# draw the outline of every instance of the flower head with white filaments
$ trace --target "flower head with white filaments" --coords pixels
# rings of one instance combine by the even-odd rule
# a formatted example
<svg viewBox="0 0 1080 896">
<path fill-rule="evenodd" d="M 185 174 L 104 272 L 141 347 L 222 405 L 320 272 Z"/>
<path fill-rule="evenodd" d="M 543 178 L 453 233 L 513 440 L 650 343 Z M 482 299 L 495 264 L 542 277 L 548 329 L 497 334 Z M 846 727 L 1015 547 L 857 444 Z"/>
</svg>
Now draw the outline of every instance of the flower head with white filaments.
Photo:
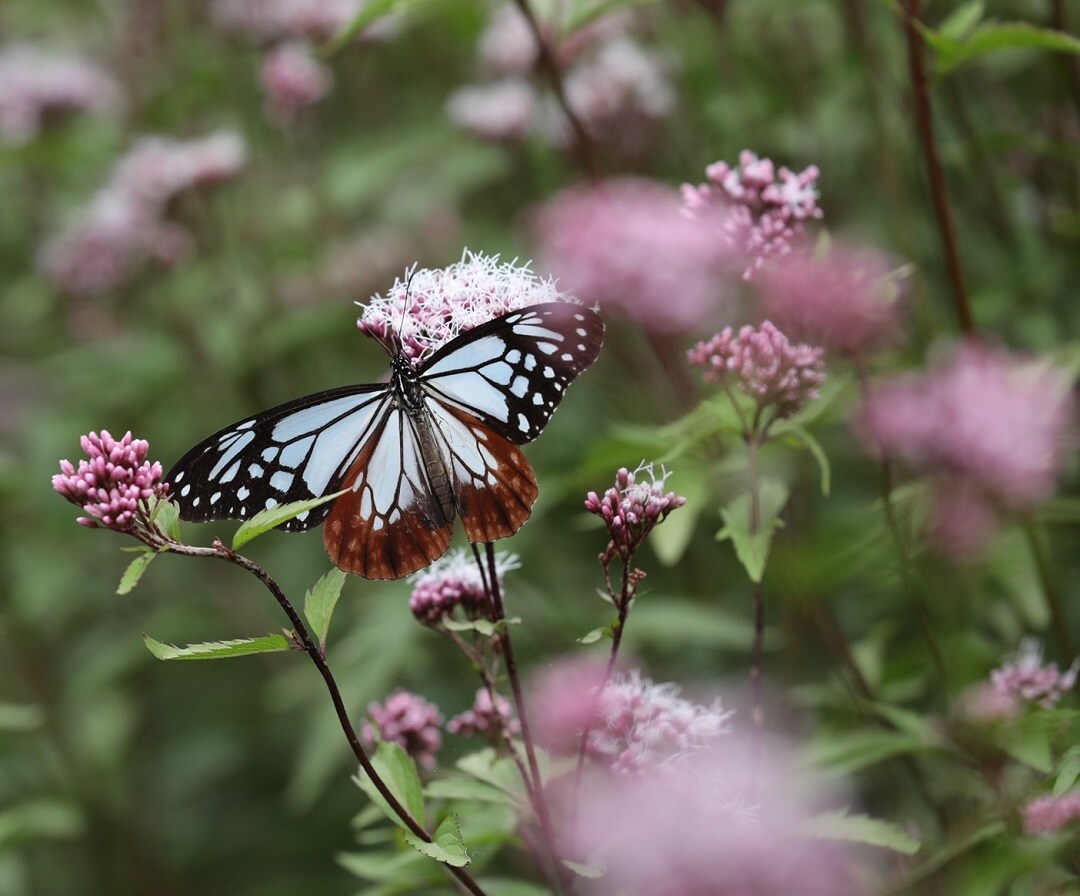
<svg viewBox="0 0 1080 896">
<path fill-rule="evenodd" d="M 538 304 L 574 300 L 558 289 L 553 279 L 540 277 L 531 270 L 529 263 L 501 262 L 498 257 L 465 250 L 460 261 L 445 268 L 419 270 L 414 266 L 384 294 L 380 293 L 359 304 L 363 309 L 357 328 L 386 346 L 400 346 L 401 353 L 414 365 L 419 365 L 441 347 L 459 335 L 505 313 Z"/>
<path fill-rule="evenodd" d="M 437 627 L 460 608 L 466 618 L 475 619 L 486 615 L 489 599 L 484 580 L 477 565 L 463 548 L 452 550 L 413 577 L 414 586 L 409 605 L 415 617 L 425 625 Z M 518 555 L 500 552 L 495 557 L 496 578 L 501 589 L 505 573 L 521 567 Z"/>
</svg>

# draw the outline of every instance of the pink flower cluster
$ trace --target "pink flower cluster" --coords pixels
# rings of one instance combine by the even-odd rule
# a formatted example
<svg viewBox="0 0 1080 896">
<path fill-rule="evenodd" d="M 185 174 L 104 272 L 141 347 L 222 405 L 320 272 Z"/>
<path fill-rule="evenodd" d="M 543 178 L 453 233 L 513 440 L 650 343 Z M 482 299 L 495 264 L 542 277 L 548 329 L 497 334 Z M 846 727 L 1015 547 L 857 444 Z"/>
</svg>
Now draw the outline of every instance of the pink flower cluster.
<svg viewBox="0 0 1080 896">
<path fill-rule="evenodd" d="M 396 743 L 421 765 L 427 768 L 434 768 L 436 760 L 436 754 L 442 743 L 441 727 L 443 723 L 443 717 L 437 706 L 417 695 L 403 689 L 397 689 L 381 703 L 373 702 L 368 705 L 367 719 L 362 726 L 361 737 L 369 745 L 374 745 L 377 740 Z"/>
<path fill-rule="evenodd" d="M 778 173 L 771 159 L 757 157 L 752 151 L 743 150 L 736 167 L 720 160 L 706 168 L 707 183 L 696 186 L 683 184 L 684 206 L 691 217 L 698 217 L 707 210 L 718 208 L 724 213 L 716 232 L 723 246 L 745 259 L 744 279 L 749 279 L 769 259 L 782 257 L 790 253 L 803 236 L 806 221 L 824 216 L 817 204 L 818 195 L 816 185 L 820 170 L 812 165 L 797 174 L 782 166 Z"/>
<path fill-rule="evenodd" d="M 512 736 L 520 733 L 520 725 L 508 700 L 500 695 L 496 695 L 493 703 L 491 695 L 486 689 L 482 688 L 477 691 L 472 708 L 450 719 L 446 727 L 450 733 L 465 737 L 482 736 L 492 743 L 497 743 L 506 733 Z"/>
<path fill-rule="evenodd" d="M 417 619 L 426 625 L 437 626 L 460 609 L 466 619 L 475 619 L 485 616 L 490 603 L 477 565 L 463 548 L 450 551 L 413 579 L 415 583 L 410 600 L 410 608 Z M 517 555 L 500 553 L 496 557 L 496 575 L 501 589 L 505 573 L 521 567 Z"/>
<path fill-rule="evenodd" d="M 586 509 L 603 520 L 611 538 L 607 553 L 613 556 L 618 554 L 625 562 L 638 550 L 655 527 L 666 519 L 671 512 L 686 503 L 686 498 L 664 490 L 670 473 L 662 468 L 658 476 L 653 465 L 642 462 L 633 472 L 624 467 L 617 470 L 615 484 L 606 491 L 602 497 L 592 490 L 588 493 L 585 502 Z"/>
<path fill-rule="evenodd" d="M 529 706 L 541 741 L 556 753 L 575 754 L 587 730 L 586 755 L 593 761 L 619 775 L 631 775 L 647 770 L 654 771 L 673 757 L 709 747 L 726 731 L 731 712 L 724 710 L 718 700 L 708 707 L 693 703 L 679 696 L 679 688 L 673 684 L 656 684 L 636 671 L 614 677 L 601 692 L 603 668 L 593 663 L 572 662 L 558 665 L 541 676 L 535 685 Z"/>
<path fill-rule="evenodd" d="M 212 0 L 211 15 L 216 25 L 225 30 L 241 32 L 262 41 L 274 41 L 293 38 L 304 38 L 315 42 L 328 40 L 349 25 L 366 5 L 367 0 Z M 376 34 L 386 28 L 386 24 L 372 28 Z"/>
<path fill-rule="evenodd" d="M 163 470 L 160 463 L 147 461 L 148 441 L 133 438 L 130 431 L 117 441 L 108 431 L 102 430 L 100 434 L 93 432 L 81 437 L 81 445 L 89 460 L 80 460 L 77 468 L 66 459 L 60 462 L 61 473 L 52 477 L 53 488 L 67 500 L 85 510 L 88 516 L 77 518 L 80 524 L 94 528 L 103 527 L 121 531 L 130 530 L 141 514 L 147 512 L 150 498 L 164 498 L 168 487 L 162 482 Z"/>
<path fill-rule="evenodd" d="M 736 334 L 730 326 L 708 340 L 700 342 L 688 351 L 689 362 L 704 369 L 706 381 L 725 384 L 733 382 L 738 389 L 751 397 L 762 407 L 773 407 L 777 418 L 790 417 L 818 396 L 818 388 L 824 380 L 822 349 L 803 344 L 794 345 L 768 320 L 757 329 L 745 325 Z"/>
<path fill-rule="evenodd" d="M 539 277 L 525 265 L 498 261 L 499 257 L 473 253 L 466 249 L 460 261 L 445 268 L 411 270 L 397 280 L 386 294 L 376 294 L 366 302 L 357 302 L 364 310 L 358 322 L 359 330 L 388 346 L 398 342 L 405 356 L 415 364 L 422 362 L 444 344 L 460 334 L 507 312 L 545 302 L 566 301 L 570 298 L 558 290 L 553 280 Z"/>
<path fill-rule="evenodd" d="M 1080 789 L 1075 789 L 1058 796 L 1047 795 L 1033 799 L 1023 807 L 1022 812 L 1024 830 L 1027 835 L 1044 836 L 1053 834 L 1080 818 Z"/>
<path fill-rule="evenodd" d="M 29 46 L 14 44 L 0 48 L 0 144 L 22 144 L 35 138 L 50 115 L 72 111 L 115 112 L 121 106 L 121 91 L 116 81 L 102 70 L 78 57 L 47 54 Z"/>
<path fill-rule="evenodd" d="M 873 250 L 835 246 L 821 257 L 805 251 L 795 252 L 764 267 L 756 279 L 763 314 L 793 337 L 822 347 L 827 351 L 852 356 L 864 356 L 897 341 L 899 334 L 899 287 L 889 280 L 890 266 L 887 257 Z"/>
<path fill-rule="evenodd" d="M 291 124 L 302 111 L 322 99 L 332 89 L 333 77 L 329 69 L 317 60 L 308 44 L 297 41 L 289 41 L 271 48 L 264 57 L 260 70 L 260 83 L 264 92 L 265 109 L 268 119 L 283 126 Z"/>
<path fill-rule="evenodd" d="M 117 288 L 133 276 L 140 263 L 148 257 L 170 266 L 180 261 L 191 251 L 192 237 L 186 229 L 165 219 L 170 201 L 183 192 L 222 181 L 236 174 L 246 163 L 245 143 L 235 134 L 222 132 L 197 140 L 182 141 L 156 137 L 143 137 L 116 165 L 108 181 L 67 228 L 43 246 L 38 263 L 45 277 L 69 295 L 93 297 Z"/>
<path fill-rule="evenodd" d="M 1019 651 L 1000 667 L 991 673 L 991 682 L 995 691 L 1017 704 L 1032 703 L 1046 709 L 1052 708 L 1064 694 L 1074 688 L 1080 668 L 1080 659 L 1075 660 L 1069 670 L 1062 674 L 1054 661 L 1044 664 L 1041 645 L 1035 638 L 1025 638 L 1022 642 Z"/>
<path fill-rule="evenodd" d="M 649 145 L 658 125 L 674 108 L 675 96 L 666 62 L 627 33 L 634 17 L 618 13 L 604 15 L 568 35 L 560 35 L 554 23 L 540 20 L 541 31 L 565 70 L 564 84 L 567 101 L 593 138 L 633 153 Z M 456 125 L 485 139 L 518 140 L 532 133 L 555 145 L 571 149 L 575 137 L 554 97 L 543 97 L 526 78 L 534 69 L 538 59 L 536 41 L 526 20 L 513 4 L 506 4 L 496 9 L 480 41 L 478 55 L 481 68 L 491 77 L 483 84 L 466 86 L 452 93 L 446 105 L 447 114 Z"/>
<path fill-rule="evenodd" d="M 903 460 L 916 470 L 931 474 L 936 485 L 934 533 L 942 547 L 960 558 L 977 553 L 996 528 L 1001 511 L 1028 511 L 1051 496 L 1070 444 L 1073 409 L 1069 376 L 1057 367 L 968 343 L 935 363 L 927 373 L 897 377 L 873 391 L 861 415 L 860 429 L 869 449 Z"/>
<path fill-rule="evenodd" d="M 697 325 L 722 303 L 730 269 L 729 257 L 706 227 L 682 214 L 677 192 L 665 185 L 641 179 L 617 179 L 596 186 L 572 188 L 559 193 L 540 207 L 531 222 L 539 245 L 540 268 L 552 274 L 582 299 L 618 308 L 647 329 L 659 333 L 680 332 Z"/>
<path fill-rule="evenodd" d="M 581 792 L 581 808 L 567 836 L 579 855 L 604 866 L 604 875 L 591 882 L 590 892 L 602 896 L 776 896 L 789 893 L 801 896 L 858 896 L 867 892 L 856 871 L 848 847 L 839 841 L 815 838 L 805 831 L 815 806 L 828 798 L 790 770 L 791 760 L 773 745 L 751 744 L 729 735 L 706 749 L 679 756 L 638 777 L 595 776 L 586 780 Z"/>
</svg>

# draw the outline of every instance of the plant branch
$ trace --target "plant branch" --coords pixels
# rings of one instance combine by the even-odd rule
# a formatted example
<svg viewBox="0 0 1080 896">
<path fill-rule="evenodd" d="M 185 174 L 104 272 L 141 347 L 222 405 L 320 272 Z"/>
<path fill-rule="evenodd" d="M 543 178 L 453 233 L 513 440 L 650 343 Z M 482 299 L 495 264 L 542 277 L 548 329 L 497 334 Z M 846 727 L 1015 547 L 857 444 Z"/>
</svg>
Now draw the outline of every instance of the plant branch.
<svg viewBox="0 0 1080 896">
<path fill-rule="evenodd" d="M 924 44 L 919 28 L 921 24 L 921 0 L 903 0 L 903 21 L 915 116 L 920 146 L 927 173 L 936 220 L 951 283 L 955 310 L 964 334 L 970 337 L 975 335 L 976 329 L 962 265 L 944 177 L 935 141 L 924 55 Z"/>
<path fill-rule="evenodd" d="M 1062 652 L 1065 665 L 1069 665 L 1077 654 L 1069 631 L 1067 617 L 1061 595 L 1053 579 L 1049 553 L 1042 536 L 1033 521 L 1027 521 L 1023 527 L 1035 564 L 1045 602 L 1050 613 L 1056 639 Z"/>
</svg>

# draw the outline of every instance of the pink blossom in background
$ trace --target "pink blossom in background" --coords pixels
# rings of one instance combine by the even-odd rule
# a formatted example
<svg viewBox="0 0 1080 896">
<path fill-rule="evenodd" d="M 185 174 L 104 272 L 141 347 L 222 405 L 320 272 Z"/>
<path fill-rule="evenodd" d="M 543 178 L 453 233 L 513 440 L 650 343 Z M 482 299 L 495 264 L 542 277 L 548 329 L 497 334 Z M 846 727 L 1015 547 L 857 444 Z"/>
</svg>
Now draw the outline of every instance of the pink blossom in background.
<svg viewBox="0 0 1080 896">
<path fill-rule="evenodd" d="M 631 777 L 592 776 L 584 781 L 577 823 L 568 833 L 579 857 L 604 866 L 603 876 L 589 882 L 588 892 L 597 896 L 853 896 L 869 892 L 857 875 L 849 845 L 839 841 L 815 838 L 804 832 L 813 810 L 830 796 L 793 772 L 791 758 L 773 745 L 759 745 L 731 735 L 706 748 L 656 766 L 647 774 Z"/>
<path fill-rule="evenodd" d="M 1047 795 L 1030 800 L 1022 809 L 1023 826 L 1026 834 L 1034 836 L 1045 836 L 1053 834 L 1070 824 L 1080 819 L 1080 789 L 1075 789 L 1058 796 Z"/>
<path fill-rule="evenodd" d="M 494 10 L 479 40 L 478 51 L 479 61 L 484 68 L 496 75 L 505 76 L 528 74 L 536 64 L 538 53 L 535 39 L 527 21 L 518 8 L 510 3 L 505 3 Z"/>
<path fill-rule="evenodd" d="M 53 488 L 67 500 L 86 511 L 89 516 L 77 518 L 79 523 L 92 528 L 103 527 L 123 531 L 128 530 L 135 524 L 140 513 L 148 514 L 150 499 L 166 497 L 167 485 L 162 482 L 163 470 L 160 463 L 147 461 L 149 445 L 145 440 L 133 439 L 130 430 L 120 439 L 113 438 L 107 430 L 92 432 L 81 437 L 81 445 L 88 459 L 80 460 L 77 468 L 67 460 L 60 461 L 61 473 L 52 477 Z"/>
<path fill-rule="evenodd" d="M 1076 659 L 1066 672 L 1060 672 L 1055 662 L 1044 663 L 1041 644 L 1034 638 L 1024 638 L 1019 650 L 1000 667 L 992 672 L 990 677 L 992 685 L 997 692 L 1019 703 L 1035 704 L 1044 709 L 1049 709 L 1056 705 L 1063 695 L 1074 688 L 1080 668 L 1080 659 Z"/>
<path fill-rule="evenodd" d="M 586 661 L 571 661 L 560 663 L 540 675 L 532 687 L 528 703 L 539 741 L 555 753 L 576 754 L 587 730 L 586 757 L 621 776 L 655 769 L 673 757 L 709 747 L 728 730 L 729 711 L 725 711 L 718 700 L 707 706 L 693 703 L 679 696 L 679 688 L 673 684 L 656 684 L 636 671 L 615 675 L 601 693 L 600 689 L 604 676 L 603 666 Z"/>
<path fill-rule="evenodd" d="M 571 67 L 565 75 L 565 90 L 569 106 L 595 140 L 612 145 L 629 154 L 641 152 L 649 147 L 661 121 L 674 110 L 676 96 L 667 65 L 658 54 L 646 49 L 630 37 L 620 35 L 603 43 Z M 555 145 L 565 147 L 573 142 L 574 135 L 559 106 L 552 99 L 541 122 L 542 133 Z"/>
<path fill-rule="evenodd" d="M 459 547 L 450 551 L 430 565 L 426 570 L 412 577 L 414 584 L 409 606 L 417 620 L 435 627 L 460 609 L 466 619 L 476 619 L 486 616 L 490 603 L 480 571 L 472 555 Z M 495 559 L 497 581 L 501 589 L 506 572 L 521 568 L 517 555 L 499 552 Z"/>
<path fill-rule="evenodd" d="M 818 388 L 825 379 L 823 368 L 823 349 L 802 344 L 794 345 L 768 320 L 757 329 L 745 325 L 736 333 L 731 327 L 727 327 L 711 339 L 700 342 L 688 352 L 688 362 L 703 369 L 706 381 L 731 384 L 754 399 L 762 407 L 772 406 L 780 418 L 791 416 L 818 396 Z"/>
<path fill-rule="evenodd" d="M 586 509 L 603 520 L 612 539 L 607 551 L 612 557 L 616 554 L 626 560 L 640 548 L 655 526 L 664 521 L 671 512 L 686 503 L 686 498 L 665 490 L 665 483 L 670 474 L 662 466 L 659 475 L 652 466 L 643 462 L 633 471 L 623 468 L 617 470 L 615 484 L 601 496 L 590 490 L 585 501 Z"/>
<path fill-rule="evenodd" d="M 288 125 L 304 110 L 322 99 L 332 89 L 333 77 L 329 69 L 317 60 L 308 44 L 296 40 L 276 45 L 265 54 L 260 69 L 260 82 L 263 92 L 267 118 L 280 125 Z"/>
<path fill-rule="evenodd" d="M 853 356 L 864 356 L 898 341 L 900 333 L 899 288 L 887 279 L 892 266 L 886 256 L 873 250 L 834 246 L 821 258 L 807 251 L 793 252 L 762 268 L 755 279 L 763 314 L 790 336 L 822 347 L 827 351 Z"/>
<path fill-rule="evenodd" d="M 1013 510 L 1028 510 L 1051 497 L 1069 445 L 1072 408 L 1069 376 L 1054 366 L 974 344 L 966 344 L 935 363 L 927 373 L 897 377 L 873 391 L 862 414 L 861 431 L 869 447 L 905 461 L 918 470 L 935 474 L 941 484 L 976 488 L 993 501 Z"/>
<path fill-rule="evenodd" d="M 495 141 L 523 139 L 533 127 L 537 111 L 536 91 L 529 82 L 518 78 L 508 78 L 490 84 L 465 86 L 454 91 L 447 100 L 445 108 L 448 119 L 458 127 L 481 138 Z"/>
<path fill-rule="evenodd" d="M 676 190 L 655 182 L 636 179 L 618 179 L 595 186 L 576 187 L 557 194 L 537 209 L 532 222 L 538 246 L 540 268 L 556 276 L 559 282 L 583 300 L 617 308 L 649 330 L 660 333 L 677 333 L 698 325 L 723 305 L 729 268 L 728 257 L 708 228 L 683 216 Z"/>
<path fill-rule="evenodd" d="M 489 256 L 466 249 L 460 261 L 445 268 L 435 269 L 413 269 L 397 280 L 386 294 L 376 294 L 366 302 L 357 302 L 364 310 L 358 321 L 360 331 L 388 345 L 395 339 L 400 340 L 403 353 L 416 365 L 459 334 L 510 311 L 541 303 L 573 300 L 557 288 L 553 280 L 540 277 L 525 264 L 501 262 L 497 256 Z"/>
<path fill-rule="evenodd" d="M 210 10 L 212 19 L 216 26 L 224 30 L 243 33 L 262 41 L 274 41 L 292 38 L 300 38 L 318 42 L 329 40 L 349 25 L 370 0 L 212 0 Z M 384 16 L 363 31 L 363 38 L 379 38 L 391 35 L 398 27 L 392 16 Z"/>
<path fill-rule="evenodd" d="M 107 114 L 115 114 L 122 104 L 122 94 L 117 82 L 101 69 L 76 56 L 42 52 L 28 45 L 10 44 L 0 48 L 0 144 L 20 145 L 35 138 L 51 114 L 80 111 Z"/>
<path fill-rule="evenodd" d="M 927 526 L 927 534 L 935 546 L 945 555 L 960 563 L 975 560 L 1000 528 L 1000 515 L 998 510 L 982 491 L 972 484 L 943 477 L 936 477 L 931 480 L 930 514 Z"/>
<path fill-rule="evenodd" d="M 436 763 L 436 754 L 442 744 L 441 727 L 443 723 L 443 716 L 436 705 L 415 694 L 399 688 L 381 703 L 373 702 L 368 705 L 367 718 L 361 727 L 361 738 L 371 747 L 378 740 L 396 743 L 401 747 L 419 764 L 427 768 L 433 768 Z"/>
<path fill-rule="evenodd" d="M 722 211 L 719 227 L 711 220 L 702 224 L 711 228 L 722 245 L 741 256 L 745 265 L 744 278 L 749 279 L 767 260 L 787 256 L 803 240 L 806 221 L 824 217 L 817 203 L 818 196 L 816 184 L 820 170 L 812 165 L 797 174 L 782 166 L 777 173 L 772 161 L 744 149 L 736 167 L 719 160 L 706 168 L 707 183 L 696 186 L 684 184 L 682 189 L 684 205 L 688 215 L 697 218 L 710 209 Z"/>
<path fill-rule="evenodd" d="M 999 690 L 987 681 L 981 681 L 967 688 L 959 695 L 954 708 L 957 715 L 969 721 L 991 725 L 1014 718 L 1020 713 L 1021 707 L 1014 697 Z"/>
<path fill-rule="evenodd" d="M 148 257 L 166 265 L 176 264 L 190 253 L 194 241 L 186 229 L 165 219 L 169 203 L 181 193 L 235 176 L 247 162 L 246 146 L 237 135 L 221 131 L 202 139 L 183 141 L 157 137 L 142 137 L 115 166 L 107 182 L 66 228 L 43 245 L 38 258 L 39 268 L 48 280 L 69 295 L 91 297 L 107 293 L 128 281 Z"/>
<path fill-rule="evenodd" d="M 512 736 L 520 733 L 520 725 L 508 700 L 500 695 L 496 695 L 494 700 L 485 688 L 477 690 L 472 708 L 450 719 L 446 727 L 450 733 L 465 737 L 482 736 L 494 743 L 503 737 L 504 732 Z"/>
</svg>

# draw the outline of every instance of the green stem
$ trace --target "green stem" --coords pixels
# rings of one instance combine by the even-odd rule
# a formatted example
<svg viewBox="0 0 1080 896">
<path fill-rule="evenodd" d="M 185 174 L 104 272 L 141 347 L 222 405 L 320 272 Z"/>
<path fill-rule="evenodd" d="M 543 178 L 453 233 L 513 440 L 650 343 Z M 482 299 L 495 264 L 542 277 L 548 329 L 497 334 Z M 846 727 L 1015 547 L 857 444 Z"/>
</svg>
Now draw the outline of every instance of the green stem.
<svg viewBox="0 0 1080 896">
<path fill-rule="evenodd" d="M 1061 595 L 1053 579 L 1050 554 L 1041 532 L 1033 521 L 1027 521 L 1023 527 L 1036 567 L 1043 595 L 1050 614 L 1054 631 L 1066 665 L 1070 664 L 1077 654 L 1069 631 L 1067 617 Z"/>
</svg>

